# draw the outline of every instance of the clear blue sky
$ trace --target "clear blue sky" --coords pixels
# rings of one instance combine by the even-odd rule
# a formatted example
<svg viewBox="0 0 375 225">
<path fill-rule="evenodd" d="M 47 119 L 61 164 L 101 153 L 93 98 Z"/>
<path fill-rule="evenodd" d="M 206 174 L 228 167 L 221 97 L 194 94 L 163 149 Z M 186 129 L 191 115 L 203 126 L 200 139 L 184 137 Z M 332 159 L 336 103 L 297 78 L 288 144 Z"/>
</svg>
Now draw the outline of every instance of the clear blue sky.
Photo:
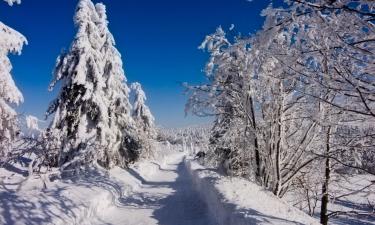
<svg viewBox="0 0 375 225">
<path fill-rule="evenodd" d="M 187 98 L 183 94 L 183 89 L 180 85 L 181 82 L 200 83 L 204 81 L 203 69 L 208 56 L 197 48 L 207 34 L 214 32 L 217 26 L 221 25 L 224 29 L 228 29 L 232 23 L 236 26 L 234 32 L 245 34 L 253 33 L 263 25 L 263 19 L 259 13 L 271 2 L 267 0 L 155 0 L 94 0 L 95 3 L 102 2 L 106 5 L 111 29 L 117 43 L 117 47 L 122 54 L 126 75 L 129 82 L 138 81 L 142 84 L 148 96 L 148 103 L 156 118 L 157 124 L 169 127 L 180 127 L 189 124 L 203 123 L 207 120 L 191 116 L 185 117 L 183 108 Z M 56 58 L 63 48 L 68 49 L 75 34 L 75 29 L 72 18 L 78 0 L 22 0 L 22 4 L 8 7 L 6 3 L 0 0 L 0 20 L 24 34 L 29 41 L 29 45 L 24 48 L 22 55 L 12 57 L 13 67 L 13 77 L 24 95 L 26 101 L 17 109 L 21 113 L 30 114 L 43 118 L 49 103 L 57 94 L 47 92 Z"/>
</svg>

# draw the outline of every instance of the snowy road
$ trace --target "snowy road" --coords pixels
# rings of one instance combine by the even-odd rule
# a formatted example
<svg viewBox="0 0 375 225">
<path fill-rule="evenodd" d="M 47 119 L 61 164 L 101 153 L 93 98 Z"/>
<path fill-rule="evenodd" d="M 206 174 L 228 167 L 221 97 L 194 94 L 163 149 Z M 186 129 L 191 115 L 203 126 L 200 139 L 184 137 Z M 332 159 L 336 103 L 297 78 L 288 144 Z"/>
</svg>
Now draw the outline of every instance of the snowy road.
<svg viewBox="0 0 375 225">
<path fill-rule="evenodd" d="M 184 165 L 183 159 L 183 155 L 175 155 L 168 158 L 163 166 L 155 165 L 153 173 L 143 174 L 135 170 L 131 170 L 131 174 L 142 181 L 142 185 L 133 193 L 126 197 L 117 201 L 117 204 L 112 206 L 106 210 L 104 215 L 99 217 L 100 223 L 128 225 L 150 225 L 154 224 L 163 225 L 214 225 L 209 220 L 208 210 L 204 202 L 200 200 L 199 196 L 194 190 L 187 171 Z"/>
<path fill-rule="evenodd" d="M 0 184 L 0 224 L 9 225 L 32 225 L 49 224 L 64 225 L 68 224 L 87 225 L 214 225 L 218 222 L 225 225 L 236 224 L 319 224 L 313 218 L 287 204 L 255 184 L 244 179 L 223 177 L 214 171 L 203 167 L 194 161 L 184 162 L 184 154 L 177 150 L 160 154 L 156 162 L 148 160 L 140 161 L 127 170 L 116 167 L 108 171 L 99 167 L 88 168 L 86 172 L 70 179 L 52 180 L 44 179 L 45 183 L 37 176 L 25 180 L 21 172 L 27 170 L 15 168 L 0 169 L 0 173 L 7 178 L 1 177 Z M 195 188 L 200 190 L 199 195 Z"/>
</svg>

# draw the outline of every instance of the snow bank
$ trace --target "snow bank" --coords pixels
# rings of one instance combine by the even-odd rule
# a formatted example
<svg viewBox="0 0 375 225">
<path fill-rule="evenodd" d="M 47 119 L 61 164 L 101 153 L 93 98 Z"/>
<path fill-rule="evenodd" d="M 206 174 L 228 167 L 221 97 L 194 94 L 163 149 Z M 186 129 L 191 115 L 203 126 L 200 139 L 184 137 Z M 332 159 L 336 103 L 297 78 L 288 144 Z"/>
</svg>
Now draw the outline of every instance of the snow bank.
<svg viewBox="0 0 375 225">
<path fill-rule="evenodd" d="M 116 167 L 108 171 L 98 166 L 93 166 L 83 173 L 70 179 L 59 179 L 52 181 L 48 180 L 48 175 L 34 175 L 27 179 L 28 171 L 27 164 L 32 161 L 26 157 L 24 162 L 10 165 L 6 165 L 5 168 L 0 168 L 0 224 L 36 224 L 80 224 L 103 224 L 102 218 L 108 210 L 121 206 L 128 196 L 142 188 L 144 178 L 151 178 L 166 162 L 169 155 L 175 153 L 179 153 L 177 149 L 166 143 L 155 143 L 155 156 L 151 159 L 145 159 L 133 165 L 127 170 Z"/>
<path fill-rule="evenodd" d="M 16 164 L 10 165 L 5 168 L 0 168 L 0 224 L 7 224 L 11 225 L 24 224 L 56 224 L 54 225 L 77 224 L 81 225 L 88 224 L 103 224 L 100 219 L 107 209 L 116 205 L 117 200 L 122 197 L 128 188 L 128 181 L 133 185 L 136 181 L 127 171 L 116 168 L 108 172 L 100 168 L 94 167 L 79 176 L 69 179 L 49 181 L 45 175 L 34 175 L 27 178 L 27 169 Z M 123 179 L 116 179 L 121 176 Z"/>
<path fill-rule="evenodd" d="M 106 208 L 111 202 L 111 193 L 93 185 L 89 189 L 89 184 L 75 184 L 67 182 L 56 182 L 44 184 L 39 178 L 33 177 L 28 180 L 23 180 L 22 188 L 19 188 L 19 183 L 15 182 L 15 179 L 7 179 L 2 181 L 3 186 L 0 191 L 0 224 L 9 224 L 15 225 L 20 224 L 54 224 L 58 225 L 71 224 L 85 224 L 86 218 L 95 218 L 98 212 Z M 46 184 L 47 188 L 44 187 Z"/>
<path fill-rule="evenodd" d="M 250 182 L 244 179 L 225 177 L 212 170 L 205 168 L 196 162 L 190 159 L 186 159 L 185 164 L 189 171 L 194 185 L 197 190 L 201 195 L 201 197 L 206 203 L 213 219 L 220 225 L 238 225 L 261 224 L 307 224 L 311 225 L 320 223 L 303 212 L 289 205 L 285 202 L 274 196 L 257 185 Z"/>
</svg>

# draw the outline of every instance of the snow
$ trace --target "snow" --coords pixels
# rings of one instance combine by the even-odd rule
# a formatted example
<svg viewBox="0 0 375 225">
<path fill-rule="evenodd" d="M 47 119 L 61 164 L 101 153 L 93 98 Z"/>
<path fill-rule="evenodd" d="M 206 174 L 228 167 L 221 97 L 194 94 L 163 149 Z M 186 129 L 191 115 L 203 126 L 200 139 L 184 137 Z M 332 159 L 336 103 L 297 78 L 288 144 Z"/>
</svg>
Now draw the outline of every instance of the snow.
<svg viewBox="0 0 375 225">
<path fill-rule="evenodd" d="M 97 203 L 105 204 L 109 201 L 99 201 L 106 199 L 110 196 L 108 192 L 104 192 L 100 185 L 101 183 L 109 182 L 102 173 L 95 173 L 91 170 L 93 176 L 87 177 L 83 180 L 74 182 L 68 180 L 52 182 L 46 181 L 44 184 L 40 177 L 35 176 L 28 178 L 21 176 L 26 172 L 18 168 L 14 168 L 13 172 L 1 170 L 1 182 L 2 186 L 0 190 L 0 224 L 7 224 L 81 224 L 90 214 L 95 215 L 94 211 L 98 209 Z"/>
<path fill-rule="evenodd" d="M 361 174 L 355 177 L 349 177 L 345 180 L 336 184 L 332 185 L 332 191 L 336 197 L 332 199 L 330 211 L 345 211 L 343 212 L 357 211 L 358 215 L 351 215 L 350 212 L 347 216 L 343 215 L 337 217 L 332 217 L 332 223 L 341 225 L 358 223 L 359 224 L 375 224 L 375 215 L 373 209 L 370 208 L 369 203 L 375 203 L 375 175 Z M 339 197 L 340 195 L 344 197 Z"/>
<path fill-rule="evenodd" d="M 128 172 L 141 181 L 129 196 L 125 197 L 119 201 L 121 207 L 114 207 L 107 210 L 106 214 L 102 219 L 111 224 L 116 224 L 139 225 L 144 224 L 150 225 L 155 224 L 204 225 L 211 225 L 210 217 L 206 206 L 191 187 L 191 181 L 187 175 L 187 171 L 184 165 L 183 160 L 184 155 L 181 153 L 175 153 L 167 158 L 165 163 L 161 164 L 149 162 L 140 164 Z"/>
<path fill-rule="evenodd" d="M 14 53 L 21 54 L 21 51 L 24 44 L 27 44 L 27 40 L 23 35 L 1 22 L 0 23 L 0 85 L 0 100 L 3 99 L 8 103 L 20 104 L 23 100 L 22 94 L 16 86 L 11 74 L 12 66 L 8 56 L 9 53 Z"/>
<path fill-rule="evenodd" d="M 359 174 L 356 176 L 341 176 L 341 179 L 331 184 L 331 196 L 329 209 L 329 213 L 338 211 L 341 212 L 348 212 L 348 215 L 344 215 L 334 216 L 330 218 L 330 223 L 333 224 L 343 225 L 352 224 L 375 224 L 375 215 L 369 203 L 375 203 L 375 176 L 367 174 Z M 299 194 L 291 192 L 286 195 L 284 199 L 294 205 L 297 201 L 302 203 L 295 205 L 299 207 L 303 208 L 303 203 Z M 318 218 L 320 213 L 320 202 L 318 200 L 314 216 Z M 350 213 L 355 211 L 357 213 Z M 308 210 L 305 208 L 307 213 Z"/>
<path fill-rule="evenodd" d="M 79 0 L 74 20 L 77 27 L 77 33 L 68 52 L 61 54 L 57 60 L 54 72 L 54 77 L 48 89 L 52 90 L 60 82 L 60 91 L 56 99 L 52 101 L 47 112 L 47 116 L 54 114 L 52 122 L 49 128 L 57 141 L 53 145 L 58 147 L 57 152 L 58 164 L 67 169 L 97 161 L 107 168 L 111 168 L 116 165 L 124 167 L 131 161 L 135 161 L 139 156 L 142 149 L 141 138 L 137 137 L 135 123 L 131 116 L 131 105 L 129 101 L 129 89 L 127 85 L 121 55 L 116 48 L 114 38 L 109 29 L 105 6 L 100 3 L 95 5 L 91 0 Z M 102 146 L 102 148 L 89 148 L 93 146 Z M 127 139 L 132 144 L 125 144 Z"/>
<path fill-rule="evenodd" d="M 266 17 L 262 32 L 247 37 L 239 35 L 229 39 L 221 26 L 212 34 L 207 36 L 199 48 L 211 54 L 204 70 L 208 83 L 198 86 L 186 86 L 189 98 L 185 110 L 199 116 L 215 116 L 213 127 L 208 132 L 187 130 L 170 135 L 156 134 L 154 117 L 146 103 L 146 95 L 138 82 L 131 86 L 134 92 L 134 107 L 129 103 L 130 94 L 120 52 L 108 27 L 109 22 L 105 5 L 101 3 L 95 4 L 90 0 L 79 0 L 74 21 L 78 31 L 69 50 L 58 57 L 50 88 L 61 87 L 60 92 L 47 111 L 55 116 L 47 131 L 39 130 L 37 117 L 27 116 L 25 134 L 20 131 L 20 120 L 14 108 L 24 100 L 12 77 L 12 67 L 9 54 L 19 54 L 27 41 L 23 35 L 0 22 L 0 167 L 0 224 L 206 224 L 240 225 L 245 224 L 318 224 L 314 217 L 320 217 L 321 224 L 375 224 L 375 179 L 373 175 L 374 147 L 373 141 L 374 93 L 373 14 L 369 13 L 374 7 L 373 1 L 332 1 L 329 5 L 326 0 L 286 1 L 284 8 L 275 8 L 271 5 L 261 13 Z M 215 169 L 204 167 L 185 155 L 198 153 L 206 156 L 205 165 L 215 165 Z M 10 5 L 20 4 L 22 0 L 3 0 Z M 227 176 L 221 175 L 216 168 L 224 169 Z M 233 33 L 235 26 L 231 24 L 229 30 Z M 154 143 L 154 138 L 165 143 Z"/>
<path fill-rule="evenodd" d="M 21 2 L 21 0 L 3 0 L 6 2 L 11 6 L 15 3 L 20 4 Z"/>
<path fill-rule="evenodd" d="M 12 77 L 11 70 L 12 72 L 12 65 L 8 55 L 11 53 L 21 54 L 21 51 L 24 44 L 28 44 L 26 38 L 21 34 L 15 30 L 9 27 L 0 21 L 0 161 L 5 161 L 11 150 L 11 144 L 17 134 L 19 129 L 17 123 L 16 111 L 12 107 L 23 102 L 23 98 L 22 94 L 16 85 Z M 10 5 L 15 1 L 7 1 Z"/>
<path fill-rule="evenodd" d="M 171 147 L 164 143 L 157 143 L 154 147 L 159 154 L 151 160 L 143 160 L 133 165 L 127 170 L 116 167 L 108 171 L 97 165 L 91 167 L 79 176 L 48 180 L 58 171 L 52 170 L 46 174 L 27 176 L 26 166 L 28 159 L 23 159 L 25 165 L 17 164 L 0 169 L 0 224 L 104 224 L 151 225 L 155 224 L 176 225 L 253 224 L 310 224 L 317 224 L 315 220 L 248 181 L 237 178 L 226 178 L 209 169 L 204 168 L 194 161 L 185 160 L 185 153 L 181 151 L 181 147 Z"/>
<path fill-rule="evenodd" d="M 303 212 L 289 205 L 273 195 L 259 186 L 245 179 L 221 176 L 214 170 L 200 166 L 197 162 L 190 159 L 185 162 L 197 190 L 208 206 L 211 213 L 220 225 L 265 224 L 320 224 L 315 220 Z"/>
<path fill-rule="evenodd" d="M 28 129 L 33 130 L 39 131 L 40 130 L 39 128 L 39 124 L 38 126 L 39 119 L 36 117 L 31 115 L 27 115 L 29 116 L 26 116 L 26 125 Z"/>
<path fill-rule="evenodd" d="M 132 116 L 137 125 L 138 128 L 149 137 L 154 137 L 156 136 L 155 127 L 155 119 L 146 103 L 147 98 L 145 93 L 142 88 L 141 84 L 137 82 L 135 82 L 131 84 L 131 88 L 134 92 L 134 96 L 133 109 Z"/>
<path fill-rule="evenodd" d="M 0 224 L 130 224 L 160 224 L 196 224 L 209 225 L 207 211 L 195 192 L 191 187 L 189 177 L 183 163 L 183 153 L 164 149 L 166 154 L 162 154 L 153 160 L 140 162 L 128 170 L 116 167 L 109 171 L 97 167 L 93 167 L 79 177 L 52 181 L 46 179 L 47 175 L 41 177 L 35 176 L 28 178 L 24 177 L 27 172 L 21 165 L 8 167 L 0 170 L 1 177 L 0 198 Z M 49 175 L 53 174 L 52 170 Z"/>
</svg>

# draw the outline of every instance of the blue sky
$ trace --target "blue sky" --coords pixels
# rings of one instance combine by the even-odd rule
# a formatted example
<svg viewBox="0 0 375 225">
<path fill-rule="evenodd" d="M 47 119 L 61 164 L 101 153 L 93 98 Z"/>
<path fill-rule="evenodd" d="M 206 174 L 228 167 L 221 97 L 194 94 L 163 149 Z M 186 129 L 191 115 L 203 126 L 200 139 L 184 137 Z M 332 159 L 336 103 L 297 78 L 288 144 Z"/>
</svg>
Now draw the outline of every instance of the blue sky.
<svg viewBox="0 0 375 225">
<path fill-rule="evenodd" d="M 115 38 L 118 50 L 122 53 L 126 75 L 129 82 L 137 81 L 142 84 L 148 96 L 148 103 L 156 119 L 157 124 L 167 127 L 180 127 L 190 124 L 203 123 L 208 120 L 190 116 L 185 118 L 184 109 L 186 98 L 183 94 L 183 89 L 180 82 L 199 83 L 204 82 L 203 70 L 208 55 L 197 48 L 207 34 L 214 32 L 217 26 L 221 25 L 225 29 L 229 29 L 231 24 L 235 24 L 234 32 L 245 34 L 254 33 L 262 26 L 263 20 L 259 13 L 272 1 L 266 0 L 191 0 L 106 0 L 93 2 L 103 2 L 107 7 L 110 28 Z M 24 94 L 25 102 L 17 109 L 19 113 L 30 114 L 43 118 L 49 103 L 57 94 L 46 91 L 51 79 L 56 58 L 63 49 L 68 49 L 75 34 L 75 28 L 72 20 L 77 0 L 22 0 L 22 4 L 10 7 L 4 2 L 0 1 L 0 21 L 23 33 L 29 41 L 29 45 L 25 47 L 21 56 L 11 57 L 14 69 L 12 73 L 17 85 Z"/>
</svg>

